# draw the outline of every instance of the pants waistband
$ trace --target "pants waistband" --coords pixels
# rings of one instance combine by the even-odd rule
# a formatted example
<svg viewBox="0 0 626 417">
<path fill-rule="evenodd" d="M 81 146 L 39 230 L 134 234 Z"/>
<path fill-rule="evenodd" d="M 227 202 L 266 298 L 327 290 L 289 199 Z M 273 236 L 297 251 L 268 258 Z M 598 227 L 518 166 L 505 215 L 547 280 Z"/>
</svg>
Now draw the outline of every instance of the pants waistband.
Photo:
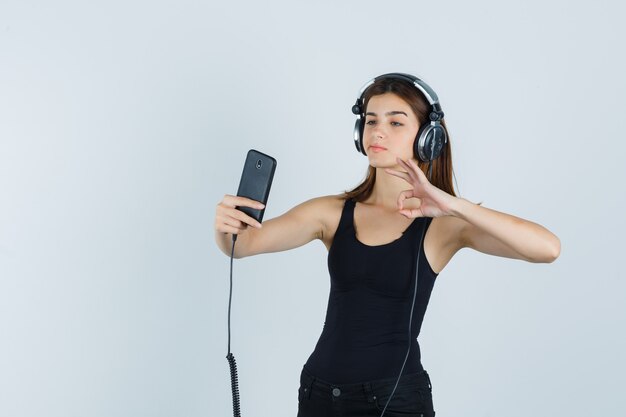
<svg viewBox="0 0 626 417">
<path fill-rule="evenodd" d="M 381 379 L 360 382 L 356 383 L 340 384 L 332 383 L 319 378 L 314 375 L 303 366 L 302 375 L 303 380 L 302 383 L 310 389 L 314 387 L 323 392 L 330 393 L 337 392 L 336 389 L 345 394 L 353 393 L 368 392 L 372 390 L 376 391 L 377 389 L 386 387 L 390 384 L 395 384 L 398 379 L 397 376 Z M 427 370 L 423 370 L 417 373 L 407 374 L 403 373 L 398 384 L 414 384 L 427 382 L 430 389 L 431 383 Z"/>
</svg>

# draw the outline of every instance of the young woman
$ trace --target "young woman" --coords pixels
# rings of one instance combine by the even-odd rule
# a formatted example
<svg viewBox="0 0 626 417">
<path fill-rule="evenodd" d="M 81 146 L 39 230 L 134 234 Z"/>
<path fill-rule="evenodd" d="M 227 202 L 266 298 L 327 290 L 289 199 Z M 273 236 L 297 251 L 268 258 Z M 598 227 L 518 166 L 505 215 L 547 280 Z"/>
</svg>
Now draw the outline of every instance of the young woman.
<svg viewBox="0 0 626 417">
<path fill-rule="evenodd" d="M 466 247 L 488 254 L 540 263 L 552 263 L 560 254 L 559 238 L 539 224 L 487 208 L 456 196 L 451 181 L 452 164 L 449 139 L 441 107 L 433 90 L 421 80 L 408 74 L 392 73 L 376 77 L 364 86 L 352 112 L 358 115 L 355 136 L 356 149 L 367 156 L 369 164 L 366 180 L 357 187 L 342 194 L 317 197 L 301 203 L 279 217 L 265 221 L 263 226 L 234 206 L 262 207 L 260 202 L 227 194 L 217 206 L 215 219 L 216 241 L 221 250 L 230 257 L 233 233 L 238 235 L 234 252 L 235 258 L 292 249 L 319 238 L 327 248 L 331 287 L 324 328 L 316 346 L 302 370 L 298 392 L 298 417 L 347 416 L 434 416 L 431 380 L 422 365 L 417 338 L 436 277 L 459 249 Z"/>
</svg>

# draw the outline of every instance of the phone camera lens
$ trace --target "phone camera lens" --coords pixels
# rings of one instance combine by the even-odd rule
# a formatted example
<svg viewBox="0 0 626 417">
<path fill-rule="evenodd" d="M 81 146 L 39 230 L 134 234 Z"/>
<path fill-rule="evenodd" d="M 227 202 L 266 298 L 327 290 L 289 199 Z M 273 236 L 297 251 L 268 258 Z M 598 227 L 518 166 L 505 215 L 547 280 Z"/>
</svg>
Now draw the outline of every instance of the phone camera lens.
<svg viewBox="0 0 626 417">
<path fill-rule="evenodd" d="M 260 169 L 262 165 L 262 161 L 261 160 L 257 160 L 256 164 L 256 168 L 259 169 Z"/>
</svg>

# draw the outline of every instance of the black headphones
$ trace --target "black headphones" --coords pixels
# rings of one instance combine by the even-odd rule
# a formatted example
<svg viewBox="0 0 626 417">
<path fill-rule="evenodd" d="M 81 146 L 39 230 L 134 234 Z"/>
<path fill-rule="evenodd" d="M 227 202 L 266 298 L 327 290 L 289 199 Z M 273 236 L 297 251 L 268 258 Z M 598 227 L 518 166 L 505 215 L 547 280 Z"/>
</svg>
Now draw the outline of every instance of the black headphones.
<svg viewBox="0 0 626 417">
<path fill-rule="evenodd" d="M 376 81 L 383 79 L 390 78 L 402 80 L 409 83 L 418 89 L 425 96 L 432 108 L 429 115 L 430 123 L 424 123 L 420 128 L 416 136 L 414 143 L 414 156 L 423 162 L 428 162 L 438 158 L 448 140 L 446 130 L 441 124 L 444 114 L 442 110 L 436 93 L 424 82 L 418 78 L 412 75 L 403 73 L 388 73 L 376 77 L 369 81 L 360 89 L 358 97 L 355 104 L 352 108 L 352 112 L 357 116 L 354 129 L 354 141 L 357 151 L 367 156 L 363 144 L 363 135 L 365 124 L 365 109 L 363 105 L 363 98 L 365 90 Z"/>
</svg>

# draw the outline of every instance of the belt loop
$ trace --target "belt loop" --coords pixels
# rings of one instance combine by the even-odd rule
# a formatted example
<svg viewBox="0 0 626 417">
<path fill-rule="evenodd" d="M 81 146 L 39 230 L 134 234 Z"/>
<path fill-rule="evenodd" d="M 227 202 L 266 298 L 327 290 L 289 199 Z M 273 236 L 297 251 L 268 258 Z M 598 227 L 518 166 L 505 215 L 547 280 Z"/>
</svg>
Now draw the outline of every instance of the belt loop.
<svg viewBox="0 0 626 417">
<path fill-rule="evenodd" d="M 368 402 L 369 403 L 370 403 L 374 402 L 373 395 L 372 396 L 373 391 L 370 382 L 366 382 L 362 384 L 365 395 Z"/>
<path fill-rule="evenodd" d="M 425 374 L 426 374 L 429 386 L 429 389 L 433 390 L 432 389 L 432 385 L 428 372 L 425 370 L 424 369 Z"/>
<path fill-rule="evenodd" d="M 310 398 L 312 387 L 316 379 L 316 377 L 315 376 L 311 376 L 310 382 L 309 382 L 307 387 L 305 388 L 307 392 L 305 395 L 307 399 Z"/>
<path fill-rule="evenodd" d="M 304 365 L 302 373 L 302 377 L 304 378 L 302 382 L 302 386 L 304 390 L 304 394 L 303 397 L 309 399 L 311 394 L 312 387 L 316 379 L 316 377 L 310 373 L 308 371 Z"/>
</svg>

